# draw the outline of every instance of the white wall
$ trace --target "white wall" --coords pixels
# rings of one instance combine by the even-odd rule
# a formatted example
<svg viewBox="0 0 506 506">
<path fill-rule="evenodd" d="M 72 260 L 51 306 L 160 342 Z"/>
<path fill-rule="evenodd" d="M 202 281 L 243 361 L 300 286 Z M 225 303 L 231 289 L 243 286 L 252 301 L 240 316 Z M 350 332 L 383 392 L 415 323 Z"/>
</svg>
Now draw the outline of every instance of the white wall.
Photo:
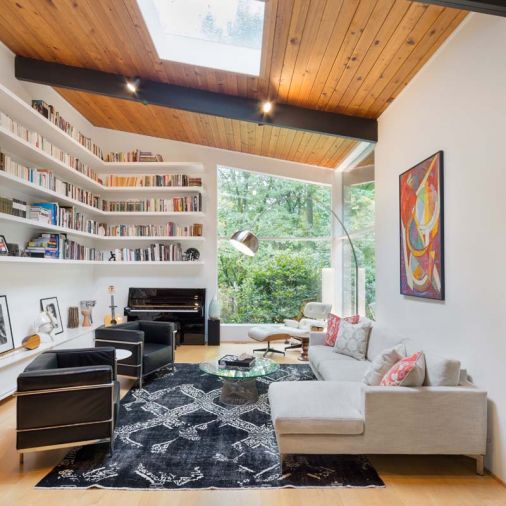
<svg viewBox="0 0 506 506">
<path fill-rule="evenodd" d="M 506 112 L 506 19 L 478 14 L 469 17 L 455 34 L 438 52 L 379 119 L 379 140 L 376 153 L 377 318 L 409 337 L 417 338 L 423 347 L 438 348 L 443 354 L 460 359 L 476 384 L 489 392 L 489 445 L 486 465 L 502 479 L 506 481 L 506 391 L 504 387 L 504 365 L 506 354 L 506 326 L 503 313 L 506 307 L 506 271 L 504 267 L 506 246 L 506 200 L 504 196 L 506 185 L 505 128 Z M 435 302 L 405 297 L 399 294 L 399 255 L 398 174 L 441 149 L 445 153 L 445 189 L 446 302 Z"/>
</svg>

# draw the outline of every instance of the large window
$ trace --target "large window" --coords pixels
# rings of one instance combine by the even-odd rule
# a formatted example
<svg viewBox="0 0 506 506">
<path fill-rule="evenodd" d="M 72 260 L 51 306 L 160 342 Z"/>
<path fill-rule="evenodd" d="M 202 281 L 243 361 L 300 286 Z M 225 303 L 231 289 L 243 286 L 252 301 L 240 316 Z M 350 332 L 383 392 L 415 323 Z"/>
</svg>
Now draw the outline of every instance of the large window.
<svg viewBox="0 0 506 506">
<path fill-rule="evenodd" d="M 331 250 L 331 217 L 328 210 L 331 203 L 330 187 L 321 185 L 306 183 L 224 167 L 218 167 L 218 231 L 220 240 L 218 246 L 218 276 L 219 294 L 222 306 L 222 320 L 226 323 L 260 323 L 281 322 L 285 319 L 299 315 L 301 307 L 306 301 L 321 300 L 322 269 L 330 266 Z M 261 239 L 258 254 L 253 257 L 244 256 L 230 246 L 228 239 L 233 232 L 243 229 L 252 230 Z"/>
</svg>

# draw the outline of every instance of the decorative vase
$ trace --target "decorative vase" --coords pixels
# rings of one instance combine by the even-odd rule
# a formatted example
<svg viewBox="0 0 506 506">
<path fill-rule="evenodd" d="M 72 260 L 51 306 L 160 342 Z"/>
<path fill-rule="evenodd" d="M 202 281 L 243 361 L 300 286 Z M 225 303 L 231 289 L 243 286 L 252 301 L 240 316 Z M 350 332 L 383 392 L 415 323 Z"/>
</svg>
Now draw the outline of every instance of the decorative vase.
<svg viewBox="0 0 506 506">
<path fill-rule="evenodd" d="M 215 296 L 211 301 L 209 307 L 209 319 L 215 320 L 219 320 L 221 315 L 221 306 L 219 300 Z"/>
</svg>

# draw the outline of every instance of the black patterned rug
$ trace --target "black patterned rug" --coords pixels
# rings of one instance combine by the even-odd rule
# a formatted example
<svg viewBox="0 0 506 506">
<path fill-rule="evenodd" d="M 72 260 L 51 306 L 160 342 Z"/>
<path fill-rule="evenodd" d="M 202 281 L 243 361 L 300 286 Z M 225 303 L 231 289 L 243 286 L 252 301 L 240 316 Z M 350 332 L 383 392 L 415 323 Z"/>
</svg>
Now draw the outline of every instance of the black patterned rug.
<svg viewBox="0 0 506 506">
<path fill-rule="evenodd" d="M 298 381 L 315 379 L 308 365 L 282 365 L 279 370 L 270 376 L 258 379 L 259 400 L 254 404 L 239 406 L 226 406 L 219 401 L 222 381 L 218 378 L 204 373 L 195 364 L 177 364 L 175 373 L 160 373 L 145 383 L 144 390 L 132 389 L 121 402 L 120 414 L 116 431 L 113 456 L 109 458 L 107 445 L 90 445 L 70 451 L 61 463 L 36 485 L 40 488 L 91 488 L 155 490 L 160 489 L 201 489 L 307 487 L 372 487 L 385 486 L 366 456 L 337 455 L 333 456 L 306 456 L 288 457 L 281 475 L 276 440 L 271 420 L 267 394 L 269 383 L 276 381 Z"/>
</svg>

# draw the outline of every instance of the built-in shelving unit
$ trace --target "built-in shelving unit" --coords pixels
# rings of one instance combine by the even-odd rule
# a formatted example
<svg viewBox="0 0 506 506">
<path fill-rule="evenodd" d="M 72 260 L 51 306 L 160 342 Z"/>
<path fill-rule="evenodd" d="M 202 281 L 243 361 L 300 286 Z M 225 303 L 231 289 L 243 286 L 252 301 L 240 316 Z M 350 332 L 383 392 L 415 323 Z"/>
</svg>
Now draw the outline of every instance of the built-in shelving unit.
<svg viewBox="0 0 506 506">
<path fill-rule="evenodd" d="M 50 121 L 0 83 L 0 110 L 12 118 L 21 125 L 40 134 L 55 146 L 76 157 L 100 175 L 116 174 L 123 175 L 193 174 L 204 172 L 203 164 L 196 162 L 105 162 L 71 136 Z M 119 199 L 123 195 L 126 200 L 137 199 L 142 200 L 153 194 L 160 194 L 161 198 L 172 196 L 185 196 L 191 193 L 205 195 L 204 187 L 198 186 L 162 186 L 146 187 L 136 186 L 114 187 L 108 186 L 78 171 L 12 132 L 0 124 L 0 150 L 26 166 L 48 169 L 57 177 L 107 200 Z M 205 212 L 106 211 L 0 170 L 0 188 L 9 190 L 25 200 L 55 202 L 63 206 L 71 206 L 96 222 L 117 225 L 120 218 L 139 224 L 139 218 L 147 218 L 142 224 L 159 223 L 162 218 L 182 218 L 186 224 L 189 218 L 204 218 Z M 121 243 L 123 247 L 130 242 L 137 244 L 170 241 L 185 243 L 196 243 L 206 241 L 204 236 L 106 236 L 43 223 L 31 219 L 0 213 L 0 222 L 8 222 L 43 231 L 66 234 L 91 240 L 116 248 L 112 243 Z M 0 263 L 35 263 L 97 265 L 203 265 L 202 261 L 189 262 L 175 261 L 147 261 L 113 262 L 103 261 L 14 257 L 0 257 Z"/>
</svg>

